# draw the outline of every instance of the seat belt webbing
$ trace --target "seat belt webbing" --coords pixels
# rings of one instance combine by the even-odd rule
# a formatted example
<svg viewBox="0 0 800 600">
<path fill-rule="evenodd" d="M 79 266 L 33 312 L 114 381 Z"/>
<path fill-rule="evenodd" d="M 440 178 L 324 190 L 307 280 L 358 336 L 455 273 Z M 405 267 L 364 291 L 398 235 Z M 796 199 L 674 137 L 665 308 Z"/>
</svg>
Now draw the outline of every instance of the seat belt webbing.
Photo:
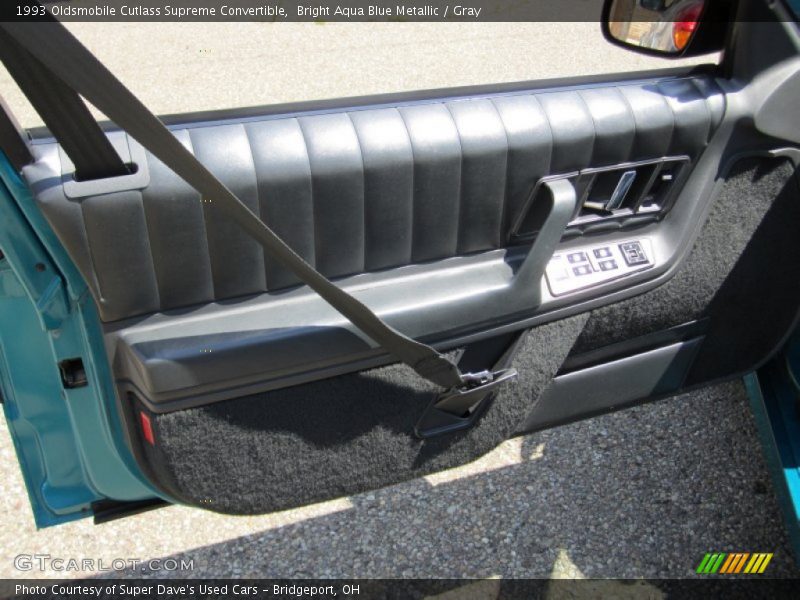
<svg viewBox="0 0 800 600">
<path fill-rule="evenodd" d="M 52 134 L 58 139 L 75 166 L 75 179 L 84 180 L 128 174 L 128 169 L 121 159 L 79 95 L 60 80 L 52 76 L 46 67 L 5 32 L 0 28 L 0 58 L 12 77 L 37 111 Z"/>
</svg>

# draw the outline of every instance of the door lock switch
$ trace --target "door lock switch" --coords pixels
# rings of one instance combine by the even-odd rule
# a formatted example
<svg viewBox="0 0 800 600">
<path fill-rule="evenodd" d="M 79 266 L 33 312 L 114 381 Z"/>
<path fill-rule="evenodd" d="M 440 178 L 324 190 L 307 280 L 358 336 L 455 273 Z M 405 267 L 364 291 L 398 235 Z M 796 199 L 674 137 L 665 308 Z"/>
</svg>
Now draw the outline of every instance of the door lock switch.
<svg viewBox="0 0 800 600">
<path fill-rule="evenodd" d="M 649 263 L 649 261 L 640 242 L 636 241 L 628 242 L 619 245 L 619 247 L 624 259 L 628 266 L 635 266 Z"/>
</svg>

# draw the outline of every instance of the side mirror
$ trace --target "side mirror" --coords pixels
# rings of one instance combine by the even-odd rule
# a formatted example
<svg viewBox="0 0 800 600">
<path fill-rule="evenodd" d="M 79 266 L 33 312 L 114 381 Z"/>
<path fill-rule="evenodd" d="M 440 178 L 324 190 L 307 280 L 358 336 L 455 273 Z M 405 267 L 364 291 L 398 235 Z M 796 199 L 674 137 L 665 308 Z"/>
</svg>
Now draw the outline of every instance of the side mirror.
<svg viewBox="0 0 800 600">
<path fill-rule="evenodd" d="M 605 38 L 617 45 L 639 52 L 671 58 L 685 57 L 720 50 L 723 45 L 727 18 L 730 2 L 723 0 L 606 0 L 603 12 L 603 31 Z"/>
</svg>

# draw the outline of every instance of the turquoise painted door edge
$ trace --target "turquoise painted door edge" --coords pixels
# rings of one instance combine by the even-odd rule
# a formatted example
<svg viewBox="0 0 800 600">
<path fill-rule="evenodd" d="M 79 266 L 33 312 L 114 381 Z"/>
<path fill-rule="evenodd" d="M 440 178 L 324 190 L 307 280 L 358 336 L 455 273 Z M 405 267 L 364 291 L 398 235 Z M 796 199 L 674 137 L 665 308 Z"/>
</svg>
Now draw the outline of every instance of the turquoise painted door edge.
<svg viewBox="0 0 800 600">
<path fill-rule="evenodd" d="M 793 333 L 782 352 L 755 372 L 744 378 L 766 460 L 773 481 L 795 555 L 800 558 L 800 328 Z"/>
<path fill-rule="evenodd" d="M 99 500 L 136 501 L 160 496 L 145 480 L 126 446 L 117 412 L 118 408 L 96 309 L 82 278 L 67 256 L 47 223 L 34 205 L 28 189 L 4 155 L 0 153 L 0 260 L 0 382 L 5 414 L 26 484 L 37 527 L 46 527 L 92 514 L 91 504 Z M 88 385 L 66 389 L 62 382 L 58 363 L 77 358 L 82 360 Z"/>
</svg>

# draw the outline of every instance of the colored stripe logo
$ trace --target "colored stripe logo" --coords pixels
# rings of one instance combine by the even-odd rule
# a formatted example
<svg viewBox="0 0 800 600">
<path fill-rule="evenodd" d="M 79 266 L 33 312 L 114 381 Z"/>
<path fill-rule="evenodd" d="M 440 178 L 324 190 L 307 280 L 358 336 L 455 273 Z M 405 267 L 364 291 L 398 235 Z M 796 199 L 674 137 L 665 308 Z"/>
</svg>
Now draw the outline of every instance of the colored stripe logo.
<svg viewBox="0 0 800 600">
<path fill-rule="evenodd" d="M 696 570 L 696 574 L 762 574 L 766 569 L 774 554 L 772 553 L 706 553 Z"/>
</svg>

